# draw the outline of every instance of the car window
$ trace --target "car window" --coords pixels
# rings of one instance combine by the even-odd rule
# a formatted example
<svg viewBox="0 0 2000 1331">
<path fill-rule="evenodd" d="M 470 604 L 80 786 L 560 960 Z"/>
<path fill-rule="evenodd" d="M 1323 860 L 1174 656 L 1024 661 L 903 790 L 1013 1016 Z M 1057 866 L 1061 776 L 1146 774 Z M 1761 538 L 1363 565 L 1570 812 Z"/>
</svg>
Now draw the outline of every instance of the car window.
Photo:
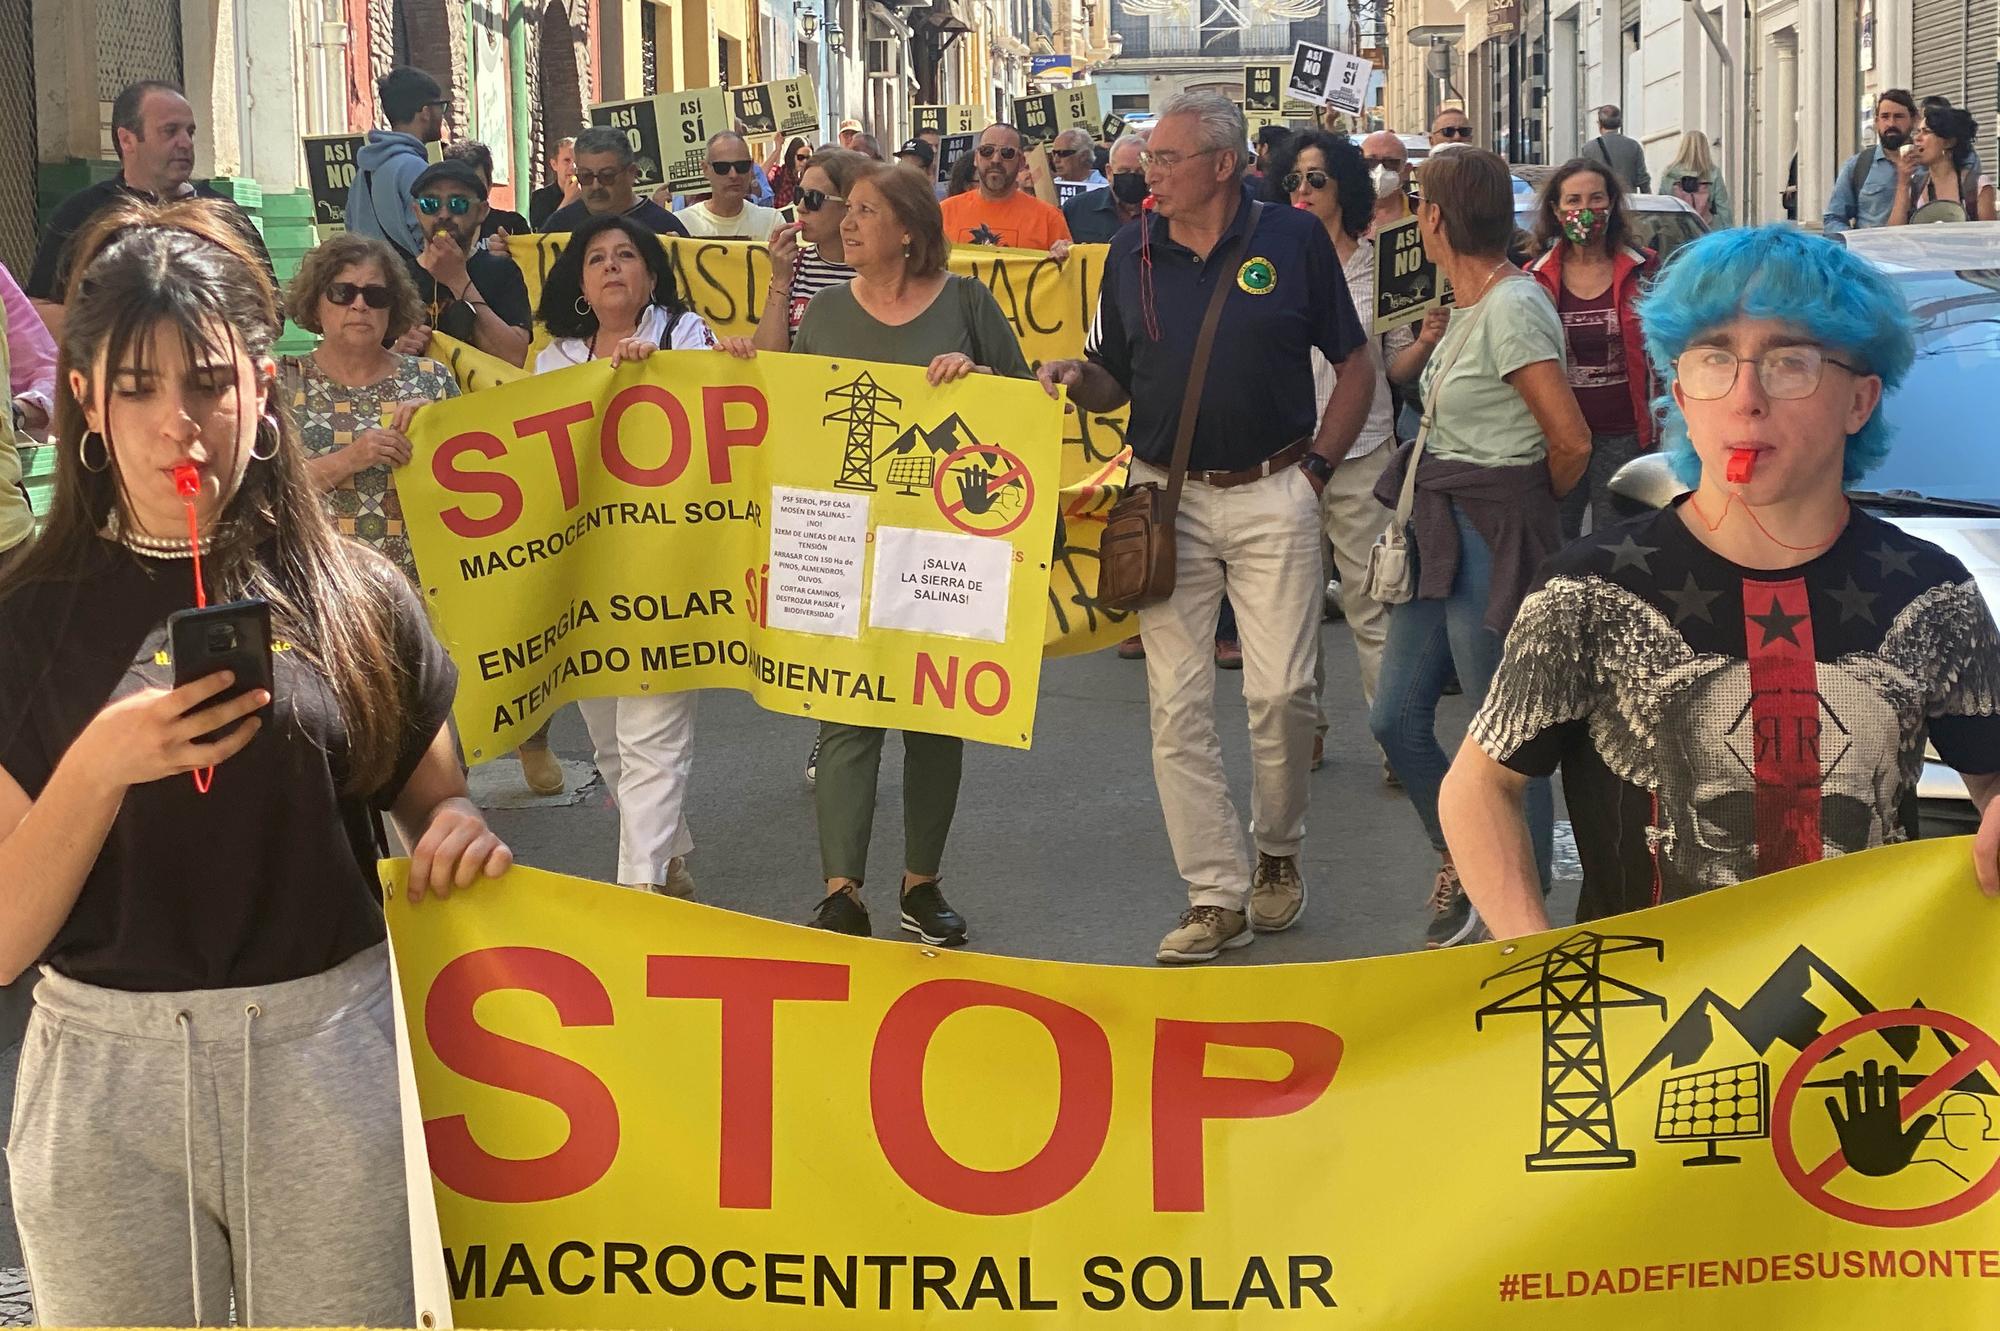
<svg viewBox="0 0 2000 1331">
<path fill-rule="evenodd" d="M 2000 374 L 2000 273 L 1969 273 L 1892 275 L 1908 297 L 1917 326 L 1917 354 L 1908 377 L 1884 404 L 1884 418 L 1895 432 L 1888 459 L 1860 483 L 1865 489 L 1908 490 L 1934 497 L 2000 502 L 2000 444 L 1991 421 L 1990 386 Z"/>
</svg>

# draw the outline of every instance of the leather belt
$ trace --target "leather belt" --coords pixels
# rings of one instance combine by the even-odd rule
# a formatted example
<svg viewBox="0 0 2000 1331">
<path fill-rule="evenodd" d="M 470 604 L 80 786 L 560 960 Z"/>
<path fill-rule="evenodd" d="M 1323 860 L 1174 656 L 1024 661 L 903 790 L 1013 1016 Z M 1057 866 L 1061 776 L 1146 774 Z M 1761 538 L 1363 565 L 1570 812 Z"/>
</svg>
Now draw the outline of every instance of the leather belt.
<svg viewBox="0 0 2000 1331">
<path fill-rule="evenodd" d="M 1233 471 L 1188 471 L 1187 478 L 1214 488 L 1232 488 L 1258 481 L 1299 463 L 1309 452 L 1312 440 L 1308 437 L 1303 437 L 1252 468 Z"/>
</svg>

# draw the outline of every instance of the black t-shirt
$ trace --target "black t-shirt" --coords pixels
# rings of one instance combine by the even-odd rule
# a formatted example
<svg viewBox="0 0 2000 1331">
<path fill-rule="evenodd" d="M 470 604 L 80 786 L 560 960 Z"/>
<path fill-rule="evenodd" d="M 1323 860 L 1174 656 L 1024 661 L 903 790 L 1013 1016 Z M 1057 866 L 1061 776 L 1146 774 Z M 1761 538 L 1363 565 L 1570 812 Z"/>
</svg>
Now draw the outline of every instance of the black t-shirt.
<svg viewBox="0 0 2000 1331">
<path fill-rule="evenodd" d="M 646 198 L 641 198 L 625 215 L 640 225 L 660 235 L 688 236 L 687 228 L 671 212 Z M 582 199 L 556 210 L 539 229 L 546 234 L 565 234 L 580 228 L 594 216 Z"/>
<path fill-rule="evenodd" d="M 533 314 L 525 280 L 517 264 L 510 258 L 502 258 L 477 247 L 467 258 L 467 275 L 498 318 L 512 326 L 532 332 Z M 427 272 L 413 266 L 413 275 L 435 330 L 468 343 L 472 341 L 478 312 L 467 302 L 457 299 L 458 293 L 440 289 Z"/>
<path fill-rule="evenodd" d="M 67 283 L 68 250 L 75 235 L 85 228 L 95 214 L 114 201 L 126 198 L 158 203 L 155 197 L 129 187 L 119 175 L 71 194 L 52 214 L 36 253 L 33 267 L 23 289 L 29 297 L 52 302 L 62 301 Z M 253 222 L 235 203 L 202 182 L 194 182 L 193 189 L 197 197 L 222 200 L 269 273 L 271 264 L 266 248 Z"/>
<path fill-rule="evenodd" d="M 373 811 L 389 807 L 449 712 L 457 675 L 408 582 L 382 558 L 350 545 L 396 596 L 395 657 L 405 670 L 412 715 L 392 781 L 367 800 L 341 795 L 348 732 L 329 688 L 297 650 L 276 650 L 273 717 L 244 750 L 217 768 L 205 797 L 185 774 L 130 788 L 72 911 L 43 958 L 67 976 L 100 986 L 135 991 L 172 991 L 275 984 L 323 972 L 385 937 L 375 867 L 378 852 Z M 102 541 L 75 581 L 23 587 L 0 604 L 0 764 L 32 799 L 39 797 L 62 755 L 107 702 L 173 679 L 165 655 L 167 615 L 193 603 L 190 561 L 145 559 Z"/>
<path fill-rule="evenodd" d="M 1492 757 L 1520 773 L 1545 776 L 1559 765 L 1584 872 L 1579 920 L 1599 918 L 1915 835 L 1915 789 L 1928 739 L 1944 763 L 1966 774 L 2000 771 L 2000 631 L 1967 569 L 1947 552 L 1857 508 L 1832 548 L 1792 570 L 1751 570 L 1726 561 L 1702 545 L 1673 507 L 1592 535 L 1553 557 L 1521 609 L 1471 734 Z"/>
<path fill-rule="evenodd" d="M 504 229 L 512 236 L 531 234 L 532 229 L 527 219 L 515 211 L 491 208 L 481 226 L 480 237 L 482 241 Z"/>
<path fill-rule="evenodd" d="M 535 189 L 529 197 L 529 219 L 536 231 L 543 231 L 548 218 L 561 207 L 565 191 L 561 185 L 551 183 Z"/>
</svg>

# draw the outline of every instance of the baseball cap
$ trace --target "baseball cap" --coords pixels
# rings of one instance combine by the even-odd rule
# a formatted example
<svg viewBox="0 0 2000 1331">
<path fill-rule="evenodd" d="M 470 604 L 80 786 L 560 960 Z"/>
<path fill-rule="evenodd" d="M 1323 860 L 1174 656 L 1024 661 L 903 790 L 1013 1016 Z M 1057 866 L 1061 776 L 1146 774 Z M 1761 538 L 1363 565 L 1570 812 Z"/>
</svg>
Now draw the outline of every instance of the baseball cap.
<svg viewBox="0 0 2000 1331">
<path fill-rule="evenodd" d="M 410 190 L 413 198 L 432 185 L 448 182 L 462 186 L 482 200 L 488 198 L 488 190 L 478 173 L 469 163 L 459 159 L 448 159 L 429 165 L 414 181 Z"/>
<path fill-rule="evenodd" d="M 852 118 L 841 120 L 839 127 L 839 132 L 845 132 L 850 131 L 861 132 L 863 127 L 860 121 Z"/>
<path fill-rule="evenodd" d="M 914 138 L 905 142 L 894 155 L 899 158 L 908 156 L 917 158 L 920 165 L 927 168 L 932 165 L 934 158 L 932 146 L 920 139 Z"/>
</svg>

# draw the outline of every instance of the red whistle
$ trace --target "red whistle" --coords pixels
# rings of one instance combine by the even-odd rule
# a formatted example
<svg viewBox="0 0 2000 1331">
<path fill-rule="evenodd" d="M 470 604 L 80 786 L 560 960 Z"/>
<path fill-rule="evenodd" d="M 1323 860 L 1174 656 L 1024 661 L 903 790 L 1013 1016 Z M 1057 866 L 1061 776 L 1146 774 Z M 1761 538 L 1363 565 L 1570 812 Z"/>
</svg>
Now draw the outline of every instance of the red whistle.
<svg viewBox="0 0 2000 1331">
<path fill-rule="evenodd" d="M 1733 484 L 1747 484 L 1751 479 L 1757 456 L 1757 449 L 1732 449 L 1726 468 L 1726 480 Z"/>
<path fill-rule="evenodd" d="M 181 497 L 191 499 L 198 495 L 200 486 L 200 477 L 198 469 L 192 463 L 184 462 L 175 467 L 172 474 L 177 493 Z"/>
</svg>

